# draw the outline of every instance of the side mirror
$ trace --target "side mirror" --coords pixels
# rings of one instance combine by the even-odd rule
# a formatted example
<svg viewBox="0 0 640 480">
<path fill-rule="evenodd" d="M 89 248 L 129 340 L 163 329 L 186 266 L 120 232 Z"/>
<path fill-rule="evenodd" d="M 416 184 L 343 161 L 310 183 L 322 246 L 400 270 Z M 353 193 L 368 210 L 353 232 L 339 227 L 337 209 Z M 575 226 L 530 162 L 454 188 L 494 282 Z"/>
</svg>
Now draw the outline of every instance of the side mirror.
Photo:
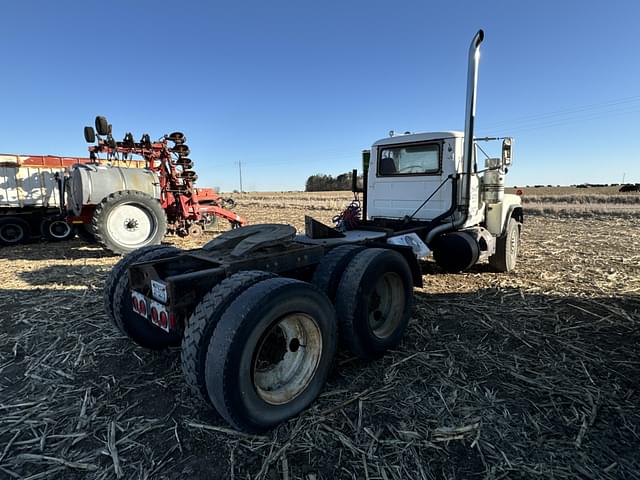
<svg viewBox="0 0 640 480">
<path fill-rule="evenodd" d="M 512 138 L 504 138 L 502 145 L 502 162 L 503 166 L 510 166 L 512 163 Z"/>
<path fill-rule="evenodd" d="M 85 126 L 84 129 L 84 137 L 87 143 L 94 143 L 96 139 L 95 131 L 94 131 L 93 127 L 89 126 Z"/>
</svg>

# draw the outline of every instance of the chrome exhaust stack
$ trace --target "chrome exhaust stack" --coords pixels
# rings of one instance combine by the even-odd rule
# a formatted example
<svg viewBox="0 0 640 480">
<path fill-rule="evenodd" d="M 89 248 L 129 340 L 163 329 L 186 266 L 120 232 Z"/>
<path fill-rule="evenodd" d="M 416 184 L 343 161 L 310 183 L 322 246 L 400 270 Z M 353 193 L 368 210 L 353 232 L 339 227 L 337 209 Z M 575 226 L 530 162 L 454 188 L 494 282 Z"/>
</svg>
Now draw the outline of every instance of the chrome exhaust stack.
<svg viewBox="0 0 640 480">
<path fill-rule="evenodd" d="M 469 48 L 467 80 L 466 110 L 465 115 L 464 141 L 463 152 L 463 169 L 464 175 L 462 179 L 461 200 L 461 204 L 464 208 L 463 212 L 467 212 L 470 200 L 470 186 L 471 188 L 470 176 L 474 171 L 474 133 L 478 75 L 478 70 L 480 54 L 480 46 L 484 39 L 484 34 L 483 30 L 479 30 L 474 37 Z"/>
<path fill-rule="evenodd" d="M 458 228 L 466 222 L 469 214 L 469 210 L 471 193 L 471 176 L 474 172 L 474 130 L 478 73 L 478 69 L 480 53 L 480 45 L 484 39 L 484 34 L 483 30 L 479 30 L 474 37 L 471 43 L 469 51 L 467 82 L 467 92 L 465 122 L 463 153 L 463 173 L 460 184 L 460 199 L 458 205 L 460 209 L 461 216 L 440 225 L 432 229 L 426 236 L 426 243 L 430 244 L 434 238 L 441 233 Z"/>
</svg>

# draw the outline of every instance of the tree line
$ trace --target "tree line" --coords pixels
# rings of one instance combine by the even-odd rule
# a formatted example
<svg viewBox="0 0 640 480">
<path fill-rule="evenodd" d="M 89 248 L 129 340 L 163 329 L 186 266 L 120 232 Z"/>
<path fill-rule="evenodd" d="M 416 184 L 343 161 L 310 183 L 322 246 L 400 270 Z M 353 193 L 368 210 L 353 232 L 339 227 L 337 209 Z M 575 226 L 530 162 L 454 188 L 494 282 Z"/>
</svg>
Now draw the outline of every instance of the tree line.
<svg viewBox="0 0 640 480">
<path fill-rule="evenodd" d="M 317 173 L 319 174 L 309 176 L 306 182 L 305 191 L 309 192 L 326 191 L 350 191 L 352 186 L 352 172 L 340 174 L 335 177 L 331 175 Z M 358 176 L 358 182 L 361 183 L 362 176 Z"/>
</svg>

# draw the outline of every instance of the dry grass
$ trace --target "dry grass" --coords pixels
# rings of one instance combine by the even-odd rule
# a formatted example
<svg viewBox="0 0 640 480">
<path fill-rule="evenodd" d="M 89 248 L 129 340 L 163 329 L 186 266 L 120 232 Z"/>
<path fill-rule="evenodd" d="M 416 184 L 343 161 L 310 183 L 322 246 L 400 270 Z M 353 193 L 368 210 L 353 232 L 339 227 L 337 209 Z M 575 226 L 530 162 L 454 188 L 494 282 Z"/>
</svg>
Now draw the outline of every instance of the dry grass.
<svg viewBox="0 0 640 480">
<path fill-rule="evenodd" d="M 103 314 L 100 288 L 115 258 L 77 241 L 60 244 L 34 244 L 0 250 L 0 438 L 0 478 L 110 479 L 115 478 L 351 479 L 520 478 L 592 479 L 640 478 L 640 374 L 640 217 L 587 219 L 527 217 L 522 256 L 516 273 L 508 275 L 490 273 L 482 264 L 462 275 L 442 275 L 430 261 L 424 264 L 425 287 L 416 291 L 416 303 L 408 334 L 399 349 L 372 363 L 360 362 L 343 351 L 322 396 L 303 414 L 263 436 L 246 436 L 232 431 L 210 408 L 193 398 L 182 379 L 177 351 L 149 352 L 120 337 Z M 305 210 L 327 222 L 334 212 L 299 206 L 260 208 L 241 197 L 239 211 L 253 222 L 290 222 L 301 228 Z M 182 248 L 200 243 L 177 241 Z M 336 201 L 328 194 L 319 196 L 329 202 Z"/>
</svg>

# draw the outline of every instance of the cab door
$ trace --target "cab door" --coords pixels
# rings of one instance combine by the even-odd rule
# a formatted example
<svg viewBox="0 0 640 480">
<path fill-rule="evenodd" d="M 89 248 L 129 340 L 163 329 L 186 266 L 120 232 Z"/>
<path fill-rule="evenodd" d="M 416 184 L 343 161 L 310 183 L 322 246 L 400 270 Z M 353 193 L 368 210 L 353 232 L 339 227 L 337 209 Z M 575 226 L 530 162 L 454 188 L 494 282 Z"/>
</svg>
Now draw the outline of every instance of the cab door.
<svg viewBox="0 0 640 480">
<path fill-rule="evenodd" d="M 455 138 L 450 139 L 376 145 L 372 149 L 371 164 L 369 170 L 367 194 L 367 218 L 380 218 L 399 219 L 410 216 L 418 220 L 430 220 L 445 212 L 450 208 L 452 200 L 452 180 L 446 179 L 455 169 Z M 421 206 L 432 194 L 431 200 Z"/>
</svg>

